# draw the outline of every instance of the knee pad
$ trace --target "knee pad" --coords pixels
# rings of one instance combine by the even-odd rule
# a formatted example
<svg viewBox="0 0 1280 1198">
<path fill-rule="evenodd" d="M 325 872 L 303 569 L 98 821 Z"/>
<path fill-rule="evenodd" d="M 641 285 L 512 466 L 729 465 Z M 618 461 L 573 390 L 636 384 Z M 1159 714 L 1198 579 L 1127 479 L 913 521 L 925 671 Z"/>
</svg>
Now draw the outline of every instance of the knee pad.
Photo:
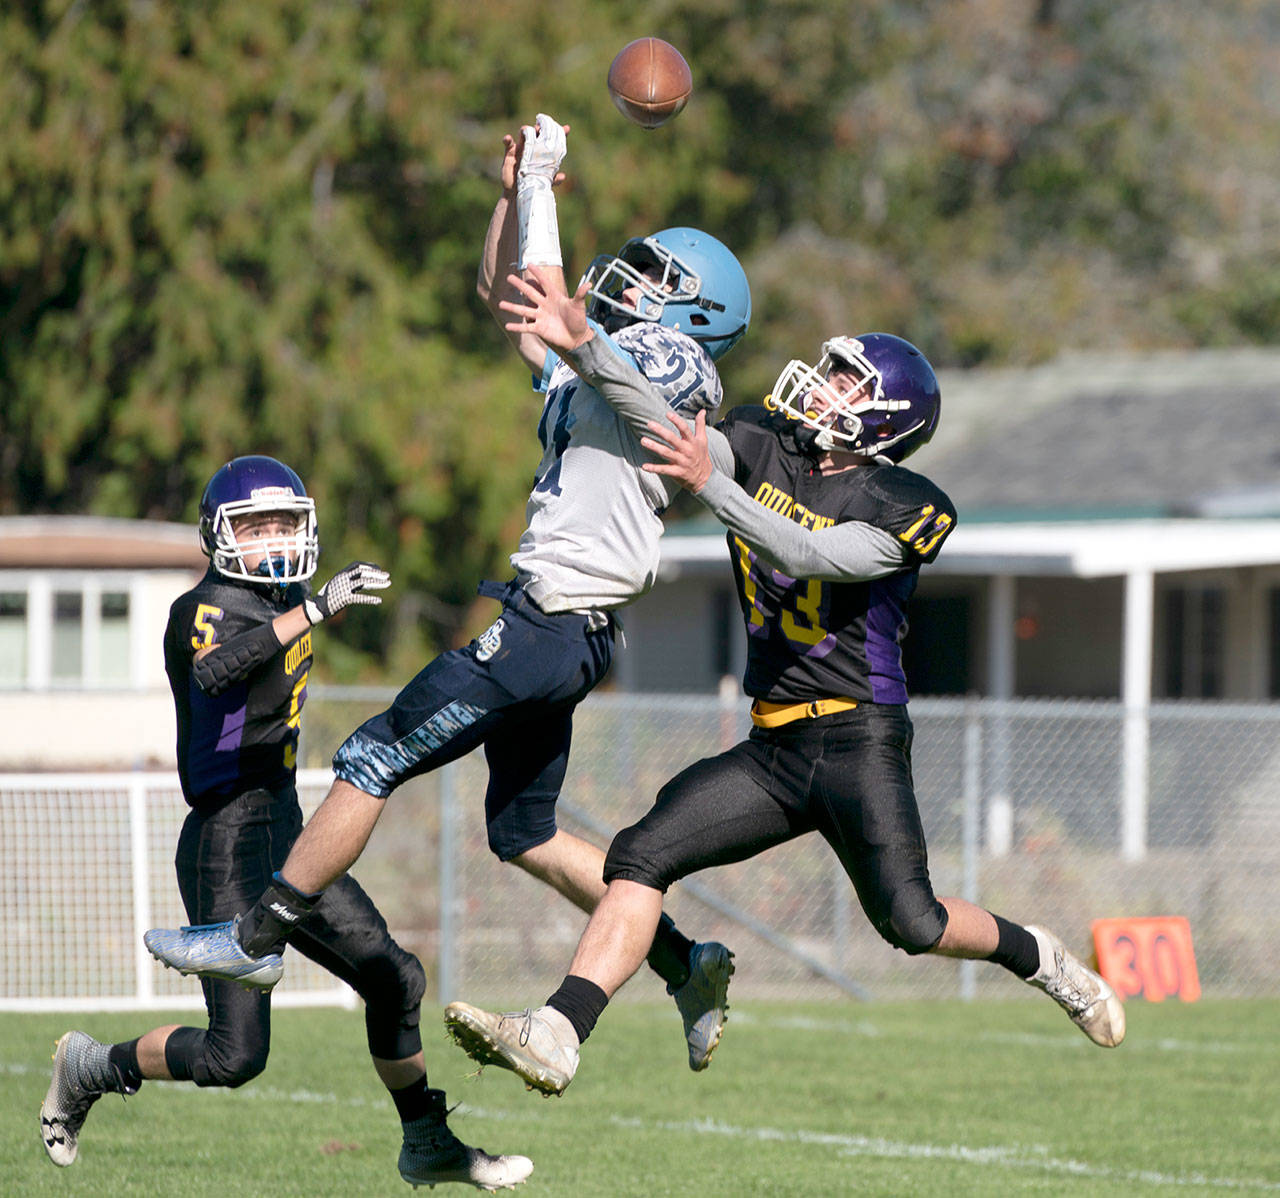
<svg viewBox="0 0 1280 1198">
<path fill-rule="evenodd" d="M 626 880 L 657 889 L 665 893 L 674 879 L 665 879 L 658 864 L 645 849 L 643 833 L 636 825 L 622 831 L 615 836 L 607 853 L 602 877 L 607 884 L 615 880 Z"/>
<path fill-rule="evenodd" d="M 387 798 L 402 780 L 401 772 L 405 763 L 394 749 L 367 733 L 363 727 L 355 732 L 339 747 L 332 760 L 335 776 L 364 792 L 378 798 Z"/>
<path fill-rule="evenodd" d="M 232 1044 L 224 1051 L 210 1045 L 206 1037 L 205 1050 L 201 1060 L 196 1062 L 192 1071 L 192 1079 L 197 1086 L 221 1087 L 233 1089 L 242 1086 L 262 1073 L 267 1063 L 267 1050 L 265 1046 L 260 1049 L 252 1049 Z"/>
<path fill-rule="evenodd" d="M 508 819 L 490 822 L 487 827 L 487 836 L 489 851 L 500 861 L 507 863 L 553 838 L 558 830 L 553 808 L 548 819 L 518 823 Z"/>
<path fill-rule="evenodd" d="M 400 1060 L 414 1055 L 421 1049 L 420 1006 L 426 987 L 426 976 L 418 957 L 393 944 L 394 951 L 363 964 L 354 986 L 366 1003 L 366 1033 L 371 1055 L 386 1060 Z"/>
<path fill-rule="evenodd" d="M 895 904 L 887 916 L 873 920 L 877 930 L 886 941 L 910 955 L 921 955 L 930 951 L 939 941 L 945 929 L 947 920 L 946 909 L 934 898 L 929 905 L 903 911 L 904 904 Z"/>
<path fill-rule="evenodd" d="M 200 1087 L 238 1088 L 263 1072 L 267 1063 L 269 1044 L 265 1026 L 240 1024 L 239 1028 L 212 1033 L 207 1028 L 177 1027 L 167 1039 L 164 1049 L 165 1062 L 171 1076 L 177 1081 L 190 1081 Z"/>
</svg>

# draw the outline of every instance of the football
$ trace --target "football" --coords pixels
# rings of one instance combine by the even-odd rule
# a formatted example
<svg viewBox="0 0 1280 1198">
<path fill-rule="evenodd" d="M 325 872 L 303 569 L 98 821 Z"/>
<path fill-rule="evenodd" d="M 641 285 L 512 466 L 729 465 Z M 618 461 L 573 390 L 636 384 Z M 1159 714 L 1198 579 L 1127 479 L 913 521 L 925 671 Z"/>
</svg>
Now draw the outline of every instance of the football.
<svg viewBox="0 0 1280 1198">
<path fill-rule="evenodd" d="M 676 115 L 685 107 L 692 90 L 692 76 L 688 63 L 677 49 L 666 41 L 651 36 L 629 42 L 615 57 L 608 71 L 608 89 L 615 105 L 625 117 L 647 129 L 656 128 Z"/>
</svg>

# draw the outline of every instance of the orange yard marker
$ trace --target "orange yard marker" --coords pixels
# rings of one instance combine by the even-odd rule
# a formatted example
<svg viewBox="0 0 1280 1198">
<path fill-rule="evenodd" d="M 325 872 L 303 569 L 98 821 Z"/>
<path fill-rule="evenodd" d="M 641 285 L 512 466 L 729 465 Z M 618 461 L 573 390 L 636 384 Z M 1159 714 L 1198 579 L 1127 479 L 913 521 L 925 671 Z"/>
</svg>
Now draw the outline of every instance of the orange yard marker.
<svg viewBox="0 0 1280 1198">
<path fill-rule="evenodd" d="M 1186 917 L 1101 918 L 1091 924 L 1099 972 L 1123 999 L 1142 998 L 1155 1002 L 1174 997 L 1194 1002 L 1201 994 L 1189 923 Z"/>
</svg>

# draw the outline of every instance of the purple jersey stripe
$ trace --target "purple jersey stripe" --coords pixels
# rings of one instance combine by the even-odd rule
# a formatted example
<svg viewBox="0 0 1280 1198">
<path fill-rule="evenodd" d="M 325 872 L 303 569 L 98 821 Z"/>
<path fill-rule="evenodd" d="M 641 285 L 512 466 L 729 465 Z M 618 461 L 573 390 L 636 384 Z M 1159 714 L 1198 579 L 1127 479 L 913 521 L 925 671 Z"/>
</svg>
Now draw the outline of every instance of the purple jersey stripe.
<svg viewBox="0 0 1280 1198">
<path fill-rule="evenodd" d="M 905 607 L 916 580 L 914 573 L 899 573 L 873 582 L 870 587 L 870 599 L 866 617 L 865 649 L 873 702 L 887 704 L 905 704 L 908 700 L 905 675 L 902 669 L 898 637 L 904 623 Z"/>
<path fill-rule="evenodd" d="M 215 748 L 215 752 L 232 752 L 239 748 L 243 734 L 246 717 L 247 707 L 241 707 L 235 711 L 228 713 L 224 718 L 219 739 Z"/>
</svg>

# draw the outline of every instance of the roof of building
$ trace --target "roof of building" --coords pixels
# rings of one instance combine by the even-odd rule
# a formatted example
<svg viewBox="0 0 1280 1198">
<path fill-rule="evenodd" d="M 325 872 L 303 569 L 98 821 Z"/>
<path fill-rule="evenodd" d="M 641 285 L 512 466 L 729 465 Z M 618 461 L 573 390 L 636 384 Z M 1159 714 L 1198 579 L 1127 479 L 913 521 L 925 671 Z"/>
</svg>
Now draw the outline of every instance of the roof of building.
<svg viewBox="0 0 1280 1198">
<path fill-rule="evenodd" d="M 951 494 L 963 521 L 1151 516 L 1280 516 L 1280 350 L 1259 349 L 1155 354 L 1142 356 L 1066 355 L 1049 365 L 1031 370 L 950 373 L 942 377 L 943 417 L 934 441 L 907 464 L 925 473 Z"/>
<path fill-rule="evenodd" d="M 103 517 L 42 515 L 34 516 L 0 517 L 0 568 L 172 568 L 202 570 L 207 563 L 193 525 Z"/>
</svg>

